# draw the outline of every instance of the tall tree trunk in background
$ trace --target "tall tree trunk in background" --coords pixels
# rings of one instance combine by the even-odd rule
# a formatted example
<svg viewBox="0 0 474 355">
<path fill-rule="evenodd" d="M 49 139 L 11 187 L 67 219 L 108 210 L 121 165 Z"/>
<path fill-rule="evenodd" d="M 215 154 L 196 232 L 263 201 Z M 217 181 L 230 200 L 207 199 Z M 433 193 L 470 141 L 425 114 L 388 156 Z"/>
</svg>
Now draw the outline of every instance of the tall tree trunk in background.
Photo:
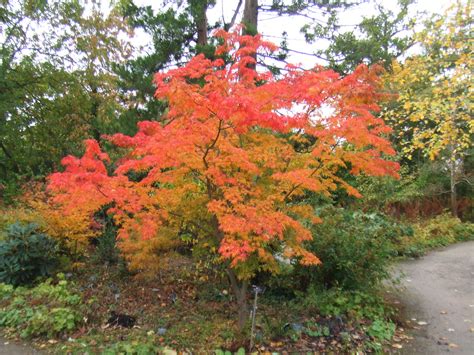
<svg viewBox="0 0 474 355">
<path fill-rule="evenodd" d="M 193 18 L 196 29 L 197 35 L 197 46 L 201 48 L 198 48 L 198 52 L 202 51 L 203 48 L 201 47 L 208 45 L 208 27 L 207 10 L 209 6 L 210 0 L 189 0 L 190 8 L 190 13 Z"/>
<path fill-rule="evenodd" d="M 457 204 L 456 182 L 456 158 L 454 154 L 450 159 L 449 165 L 450 175 L 450 190 L 451 210 L 452 214 L 454 217 L 458 217 Z"/>
<path fill-rule="evenodd" d="M 197 32 L 198 36 L 197 43 L 198 45 L 203 46 L 207 45 L 208 41 L 207 31 L 208 27 L 207 14 L 206 14 L 208 6 L 208 1 L 204 0 L 199 2 L 196 6 L 196 11 L 194 15 L 197 28 Z"/>
<path fill-rule="evenodd" d="M 244 11 L 242 22 L 246 26 L 245 33 L 255 35 L 258 31 L 258 0 L 245 0 Z"/>
<path fill-rule="evenodd" d="M 245 26 L 244 34 L 252 35 L 256 35 L 258 32 L 258 0 L 245 0 L 244 11 L 242 22 Z M 256 64 L 249 64 L 248 67 L 252 69 L 256 69 Z M 255 53 L 253 56 L 256 63 L 257 57 Z"/>
<path fill-rule="evenodd" d="M 100 130 L 99 117 L 99 109 L 100 105 L 98 97 L 98 88 L 95 84 L 91 84 L 91 95 L 92 101 L 91 110 L 90 115 L 91 113 L 91 127 L 93 138 L 99 142 L 100 142 L 101 137 L 102 133 Z"/>
<path fill-rule="evenodd" d="M 13 155 L 1 141 L 0 142 L 0 147 L 2 151 L 3 151 L 5 155 L 10 161 L 12 165 L 13 172 L 16 173 L 21 173 L 21 171 L 20 167 L 14 158 Z M 7 165 L 2 165 L 5 166 Z"/>
</svg>

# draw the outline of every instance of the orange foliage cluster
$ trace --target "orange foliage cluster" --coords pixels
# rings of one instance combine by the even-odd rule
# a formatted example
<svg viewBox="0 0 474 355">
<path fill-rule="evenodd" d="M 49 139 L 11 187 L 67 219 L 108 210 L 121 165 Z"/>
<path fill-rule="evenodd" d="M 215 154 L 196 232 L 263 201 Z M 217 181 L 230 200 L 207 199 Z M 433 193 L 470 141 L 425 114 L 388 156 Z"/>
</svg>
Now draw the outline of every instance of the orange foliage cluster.
<svg viewBox="0 0 474 355">
<path fill-rule="evenodd" d="M 358 67 L 353 74 L 342 78 L 335 72 L 321 68 L 305 71 L 289 65 L 284 75 L 276 77 L 269 71 L 252 69 L 253 54 L 271 51 L 276 47 L 257 36 L 247 36 L 221 31 L 216 34 L 224 41 L 215 54 L 231 60 L 205 58 L 202 54 L 194 57 L 186 66 L 156 74 L 156 98 L 168 101 L 169 109 L 161 122 L 140 122 L 138 133 L 133 136 L 118 134 L 106 138 L 127 152 L 116 164 L 112 174 L 107 171 L 108 157 L 93 139 L 86 142 L 86 152 L 82 158 L 66 157 L 62 162 L 66 171 L 50 175 L 50 188 L 55 194 L 54 203 L 62 205 L 66 213 L 89 216 L 103 205 L 111 204 L 110 212 L 120 226 L 119 235 L 120 246 L 133 267 L 140 269 L 149 267 L 146 263 L 160 263 L 160 254 L 178 246 L 182 232 L 191 233 L 196 242 L 219 252 L 222 261 L 235 270 L 242 279 L 248 278 L 258 269 L 277 271 L 277 256 L 297 259 L 304 264 L 318 264 L 318 258 L 303 248 L 303 242 L 312 238 L 306 225 L 317 222 L 310 206 L 296 203 L 294 198 L 308 190 L 327 195 L 339 187 L 356 197 L 360 194 L 337 174 L 340 169 L 348 169 L 352 174 L 397 175 L 398 165 L 384 159 L 383 154 L 391 156 L 394 152 L 385 136 L 390 129 L 371 113 L 379 109 L 375 102 L 380 98 L 377 68 Z M 143 173 L 144 179 L 129 179 L 131 171 Z"/>
</svg>

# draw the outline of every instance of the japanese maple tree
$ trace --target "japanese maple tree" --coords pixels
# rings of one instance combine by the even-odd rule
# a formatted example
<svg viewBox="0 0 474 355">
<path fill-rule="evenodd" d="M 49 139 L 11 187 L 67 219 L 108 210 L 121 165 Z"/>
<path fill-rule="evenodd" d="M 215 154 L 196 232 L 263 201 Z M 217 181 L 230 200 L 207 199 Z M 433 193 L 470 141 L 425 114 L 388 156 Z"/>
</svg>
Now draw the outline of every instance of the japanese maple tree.
<svg viewBox="0 0 474 355">
<path fill-rule="evenodd" d="M 64 171 L 51 175 L 49 186 L 55 194 L 54 201 L 68 211 L 80 212 L 90 216 L 102 206 L 111 205 L 109 210 L 120 227 L 118 237 L 119 246 L 133 269 L 155 271 L 166 258 L 167 253 L 182 242 L 180 236 L 184 230 L 192 232 L 195 243 L 217 255 L 226 270 L 239 307 L 239 325 L 243 326 L 247 315 L 246 293 L 248 281 L 259 270 L 278 272 L 281 256 L 308 265 L 319 264 L 319 259 L 304 248 L 304 242 L 312 238 L 308 225 L 318 222 L 311 207 L 294 199 L 309 190 L 326 195 L 338 188 L 345 189 L 350 195 L 359 196 L 358 192 L 340 177 L 339 169 L 348 169 L 352 174 L 397 175 L 398 165 L 383 158 L 394 153 L 385 135 L 390 131 L 381 120 L 371 113 L 378 109 L 376 102 L 380 97 L 377 68 L 359 67 L 352 74 L 342 78 L 335 72 L 318 68 L 308 72 L 289 65 L 284 75 L 275 76 L 269 71 L 252 69 L 256 53 L 274 51 L 276 46 L 262 40 L 260 35 L 248 36 L 218 31 L 222 44 L 217 50 L 215 61 L 198 54 L 186 66 L 156 74 L 156 98 L 167 101 L 169 109 L 161 122 L 140 121 L 138 133 L 133 136 L 118 134 L 106 138 L 123 151 L 123 157 L 114 164 L 112 173 L 108 157 L 94 140 L 87 140 L 83 158 L 69 156 L 63 159 Z"/>
</svg>

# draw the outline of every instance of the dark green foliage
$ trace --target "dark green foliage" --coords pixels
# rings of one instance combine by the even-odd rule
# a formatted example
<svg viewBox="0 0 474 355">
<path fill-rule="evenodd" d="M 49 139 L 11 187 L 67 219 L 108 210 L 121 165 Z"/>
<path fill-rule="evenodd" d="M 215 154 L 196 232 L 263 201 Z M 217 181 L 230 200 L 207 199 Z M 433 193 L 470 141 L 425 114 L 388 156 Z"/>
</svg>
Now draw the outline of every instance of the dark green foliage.
<svg viewBox="0 0 474 355">
<path fill-rule="evenodd" d="M 95 214 L 95 218 L 103 227 L 101 235 L 97 237 L 94 241 L 96 247 L 95 251 L 93 255 L 93 259 L 97 262 L 101 263 L 116 264 L 120 259 L 120 252 L 116 244 L 117 232 L 118 227 L 114 223 L 113 217 L 107 214 L 107 210 L 111 206 L 106 206 Z"/>
<path fill-rule="evenodd" d="M 147 53 L 124 63 L 119 63 L 114 66 L 114 71 L 119 77 L 118 85 L 123 95 L 129 97 L 134 104 L 121 114 L 119 131 L 128 134 L 134 134 L 136 130 L 136 123 L 145 120 L 159 120 L 162 114 L 166 109 L 166 103 L 154 99 L 155 88 L 153 81 L 154 74 L 174 63 L 181 64 L 189 60 L 192 55 L 202 52 L 206 55 L 213 55 L 215 47 L 210 44 L 206 46 L 195 44 L 197 40 L 197 23 L 200 17 L 204 15 L 207 8 L 213 6 L 213 1 L 204 0 L 176 2 L 172 7 L 157 12 L 150 6 L 138 6 L 131 0 L 121 0 L 119 4 L 122 15 L 134 29 L 142 30 L 151 39 Z"/>
<path fill-rule="evenodd" d="M 399 237 L 411 233 L 410 228 L 401 226 L 389 220 L 382 215 L 357 212 L 334 207 L 327 207 L 320 210 L 319 215 L 323 219 L 323 223 L 316 225 L 312 228 L 313 234 L 313 239 L 306 247 L 321 259 L 322 264 L 314 267 L 304 267 L 295 265 L 292 277 L 299 282 L 299 287 L 305 289 L 311 286 L 328 288 L 339 287 L 346 289 L 366 289 L 374 286 L 389 275 L 389 258 L 393 255 L 392 246 Z"/>
<path fill-rule="evenodd" d="M 391 309 L 387 307 L 381 295 L 377 292 L 373 290 L 343 290 L 340 288 L 333 288 L 329 290 L 325 290 L 315 287 L 311 287 L 305 292 L 299 293 L 295 303 L 296 307 L 301 307 L 308 309 L 315 310 L 323 316 L 350 316 L 357 319 L 368 319 L 372 320 L 385 318 L 390 313 Z"/>
<path fill-rule="evenodd" d="M 106 262 L 110 264 L 114 264 L 118 262 L 119 258 L 119 251 L 116 245 L 116 230 L 106 229 L 102 235 L 97 238 L 97 242 L 96 249 L 94 255 L 94 259 L 98 262 Z"/>
<path fill-rule="evenodd" d="M 414 0 L 398 0 L 399 10 L 395 13 L 379 4 L 374 4 L 376 12 L 372 17 L 364 17 L 359 24 L 352 26 L 344 26 L 350 30 L 343 30 L 338 21 L 337 12 L 333 8 L 329 13 L 327 22 L 323 23 L 316 21 L 303 27 L 303 31 L 308 42 L 315 42 L 322 39 L 329 41 L 327 48 L 315 52 L 320 57 L 326 59 L 331 68 L 342 74 L 347 74 L 360 64 L 364 63 L 372 65 L 378 63 L 383 65 L 386 69 L 390 69 L 392 60 L 403 54 L 412 44 L 412 39 L 406 34 L 413 22 L 413 17 L 408 17 L 408 10 Z"/>
<path fill-rule="evenodd" d="M 138 342 L 139 341 L 121 341 L 110 346 L 103 350 L 102 355 L 129 354 L 154 354 L 159 353 L 160 348 L 151 341 L 146 342 L 142 341 Z"/>
<path fill-rule="evenodd" d="M 360 177 L 357 182 L 359 190 L 364 197 L 358 202 L 365 205 L 363 206 L 378 210 L 382 210 L 389 205 L 409 203 L 418 201 L 427 198 L 436 197 L 449 190 L 449 177 L 443 169 L 443 165 L 438 162 L 426 162 L 412 167 L 412 172 L 407 165 L 403 166 L 400 172 L 401 178 L 400 180 L 376 177 Z"/>
<path fill-rule="evenodd" d="M 34 337 L 46 335 L 52 337 L 76 329 L 81 322 L 82 318 L 80 309 L 81 307 L 81 297 L 69 290 L 71 285 L 66 281 L 62 275 L 58 275 L 60 279 L 57 284 L 53 284 L 52 280 L 48 280 L 31 289 L 21 287 L 15 288 L 13 286 L 0 283 L 0 327 L 7 327 L 16 334 L 24 338 Z"/>
<path fill-rule="evenodd" d="M 33 178 L 42 178 L 58 168 L 60 159 L 69 154 L 80 154 L 83 139 L 92 137 L 99 138 L 101 134 L 115 132 L 118 124 L 116 118 L 125 105 L 119 104 L 116 79 L 111 72 L 111 60 L 121 63 L 126 51 L 121 45 L 122 41 L 117 34 L 124 21 L 117 21 L 116 14 L 105 20 L 105 14 L 100 11 L 98 1 L 90 4 L 74 0 L 20 0 L 16 1 L 2 1 L 0 12 L 0 26 L 2 34 L 0 41 L 0 199 L 11 204 L 13 195 L 19 191 L 20 185 Z"/>
<path fill-rule="evenodd" d="M 49 276 L 58 265 L 58 246 L 55 240 L 42 233 L 38 232 L 38 226 L 34 224 L 22 225 L 16 222 L 7 229 L 6 238 L 0 242 L 0 282 L 16 285 L 29 284 L 39 277 Z"/>
<path fill-rule="evenodd" d="M 359 324 L 367 324 L 360 328 L 368 338 L 364 345 L 367 349 L 374 350 L 378 353 L 382 350 L 382 344 L 387 342 L 393 337 L 396 327 L 392 320 L 395 309 L 386 303 L 383 294 L 376 290 L 371 289 L 367 290 L 344 290 L 340 288 L 322 289 L 316 286 L 312 286 L 305 292 L 298 293 L 298 297 L 291 304 L 298 309 L 304 310 L 308 313 L 315 312 L 328 319 L 337 320 L 349 320 L 362 322 Z M 325 336 L 325 330 L 327 335 L 328 333 L 324 327 L 319 326 L 315 327 L 310 327 L 305 332 L 310 336 Z M 340 338 L 344 343 L 344 337 Z"/>
<path fill-rule="evenodd" d="M 457 241 L 464 241 L 473 240 L 474 238 L 474 223 L 460 223 L 462 224 L 458 224 L 453 227 L 453 231 L 456 237 Z"/>
</svg>

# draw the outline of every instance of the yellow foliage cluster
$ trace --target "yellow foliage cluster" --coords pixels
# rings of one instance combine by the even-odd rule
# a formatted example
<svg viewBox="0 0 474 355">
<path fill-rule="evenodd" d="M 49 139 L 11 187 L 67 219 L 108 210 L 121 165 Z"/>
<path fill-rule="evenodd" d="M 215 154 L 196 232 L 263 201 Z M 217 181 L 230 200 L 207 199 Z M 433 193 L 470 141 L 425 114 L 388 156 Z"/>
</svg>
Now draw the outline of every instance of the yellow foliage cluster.
<svg viewBox="0 0 474 355">
<path fill-rule="evenodd" d="M 4 233 L 7 226 L 16 222 L 25 223 L 34 223 L 38 225 L 40 230 L 58 241 L 73 253 L 79 253 L 84 252 L 88 244 L 89 239 L 97 236 L 98 231 L 91 228 L 91 219 L 84 216 L 78 213 L 73 212 L 66 214 L 60 209 L 48 202 L 48 197 L 42 186 L 37 185 L 29 188 L 20 201 L 20 205 L 10 208 L 2 208 L 0 215 L 0 236 Z"/>
<path fill-rule="evenodd" d="M 4 236 L 6 228 L 10 225 L 17 222 L 25 223 L 35 223 L 41 226 L 42 224 L 42 219 L 40 215 L 35 211 L 31 209 L 24 206 L 20 206 L 13 208 L 6 208 L 4 207 L 0 209 L 0 240 Z"/>
<path fill-rule="evenodd" d="M 42 222 L 41 226 L 45 233 L 54 238 L 64 243 L 73 252 L 82 252 L 88 244 L 89 239 L 97 236 L 98 233 L 90 228 L 91 223 L 90 218 L 86 218 L 82 215 L 78 213 L 70 213 L 66 215 L 63 211 L 55 208 L 49 204 L 43 201 L 32 201 L 31 205 L 34 210 L 40 217 Z"/>
<path fill-rule="evenodd" d="M 427 23 L 426 29 L 416 35 L 415 39 L 424 51 L 423 54 L 408 58 L 404 63 L 397 62 L 393 63 L 393 72 L 386 78 L 391 90 L 398 93 L 398 107 L 385 112 L 385 117 L 397 131 L 403 146 L 402 151 L 409 160 L 415 151 L 420 151 L 430 159 L 434 159 L 444 153 L 454 160 L 462 156 L 472 145 L 472 137 L 474 133 L 474 121 L 471 116 L 474 98 L 472 71 L 474 64 L 473 50 L 471 9 L 469 4 L 458 3 L 455 7 L 451 8 L 444 16 Z"/>
</svg>

